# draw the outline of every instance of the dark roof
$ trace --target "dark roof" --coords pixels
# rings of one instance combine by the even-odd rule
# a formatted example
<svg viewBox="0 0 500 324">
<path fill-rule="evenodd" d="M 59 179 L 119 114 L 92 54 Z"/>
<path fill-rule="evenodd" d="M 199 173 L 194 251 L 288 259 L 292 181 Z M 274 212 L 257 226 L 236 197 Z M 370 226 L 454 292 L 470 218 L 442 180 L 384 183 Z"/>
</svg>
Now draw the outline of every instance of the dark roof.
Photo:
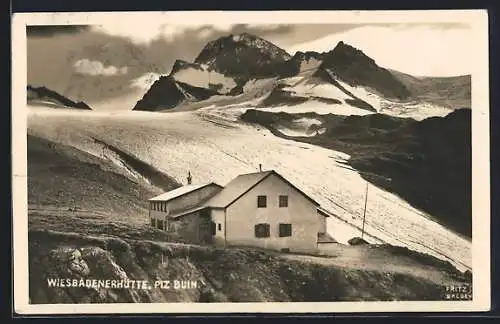
<svg viewBox="0 0 500 324">
<path fill-rule="evenodd" d="M 317 238 L 317 243 L 339 243 L 334 239 L 327 233 L 318 233 Z"/>
<path fill-rule="evenodd" d="M 301 193 L 301 194 L 315 205 L 319 207 L 319 204 L 306 194 L 274 170 L 259 172 L 239 175 L 231 181 L 217 194 L 204 205 L 208 207 L 219 208 L 226 208 L 238 199 L 272 174 L 276 175 L 283 181 Z"/>
</svg>

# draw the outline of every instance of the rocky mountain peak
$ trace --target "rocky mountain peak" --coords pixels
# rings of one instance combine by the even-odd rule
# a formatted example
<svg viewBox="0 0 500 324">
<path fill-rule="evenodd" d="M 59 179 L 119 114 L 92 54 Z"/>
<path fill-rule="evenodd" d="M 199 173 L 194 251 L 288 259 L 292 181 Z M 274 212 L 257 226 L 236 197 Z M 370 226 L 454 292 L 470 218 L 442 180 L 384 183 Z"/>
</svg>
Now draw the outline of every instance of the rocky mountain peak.
<svg viewBox="0 0 500 324">
<path fill-rule="evenodd" d="M 237 53 L 248 49 L 256 49 L 263 54 L 269 56 L 270 59 L 275 60 L 287 60 L 292 57 L 284 50 L 264 39 L 248 33 L 242 33 L 240 34 L 229 34 L 231 35 L 221 37 L 208 43 L 203 49 L 195 60 L 194 63 L 209 63 L 211 59 L 222 53 L 220 52 L 233 51 Z"/>
<path fill-rule="evenodd" d="M 340 41 L 333 50 L 324 54 L 323 62 L 318 70 L 318 76 L 327 76 L 328 80 L 332 75 L 346 82 L 352 86 L 366 86 L 381 93 L 382 95 L 390 98 L 405 99 L 409 97 L 410 93 L 406 86 L 397 79 L 388 70 L 377 65 L 375 61 L 360 50 L 350 45 Z"/>
<path fill-rule="evenodd" d="M 221 37 L 208 43 L 202 50 L 194 61 L 194 63 L 207 65 L 209 69 L 214 70 L 227 76 L 231 76 L 239 79 L 243 82 L 251 78 L 271 77 L 277 75 L 285 62 L 291 58 L 290 54 L 272 43 L 257 36 L 246 33 L 240 34 L 233 34 Z"/>
<path fill-rule="evenodd" d="M 374 65 L 375 61 L 360 50 L 350 45 L 340 41 L 333 50 L 327 53 L 327 57 L 334 60 L 338 65 L 339 63 L 346 64 L 351 64 L 354 62 L 370 65 Z"/>
</svg>

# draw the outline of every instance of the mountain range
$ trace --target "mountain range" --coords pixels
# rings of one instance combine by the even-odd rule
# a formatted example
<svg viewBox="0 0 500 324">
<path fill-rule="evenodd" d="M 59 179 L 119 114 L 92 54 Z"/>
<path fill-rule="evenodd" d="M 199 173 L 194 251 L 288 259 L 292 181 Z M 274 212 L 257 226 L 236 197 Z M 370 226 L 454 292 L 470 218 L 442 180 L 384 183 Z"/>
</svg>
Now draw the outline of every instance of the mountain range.
<svg viewBox="0 0 500 324">
<path fill-rule="evenodd" d="M 228 35 L 209 42 L 201 51 L 193 62 L 178 60 L 174 63 L 170 73 L 159 77 L 133 108 L 133 110 L 158 111 L 183 107 L 212 98 L 210 102 L 230 98 L 235 100 L 259 88 L 265 90 L 258 92 L 259 105 L 264 107 L 296 105 L 308 102 L 359 108 L 373 112 L 391 111 L 391 106 L 421 103 L 435 105 L 452 110 L 464 107 L 470 107 L 470 76 L 449 77 L 445 78 L 417 77 L 384 68 L 363 52 L 341 41 L 329 51 L 320 53 L 312 51 L 296 52 L 293 56 L 271 42 L 250 34 L 245 33 L 237 35 Z"/>
<path fill-rule="evenodd" d="M 58 93 L 43 86 L 39 87 L 35 87 L 27 84 L 27 103 L 31 105 L 41 105 L 50 107 L 55 108 L 68 108 L 86 110 L 93 110 L 90 106 L 83 102 L 76 102 Z"/>
</svg>

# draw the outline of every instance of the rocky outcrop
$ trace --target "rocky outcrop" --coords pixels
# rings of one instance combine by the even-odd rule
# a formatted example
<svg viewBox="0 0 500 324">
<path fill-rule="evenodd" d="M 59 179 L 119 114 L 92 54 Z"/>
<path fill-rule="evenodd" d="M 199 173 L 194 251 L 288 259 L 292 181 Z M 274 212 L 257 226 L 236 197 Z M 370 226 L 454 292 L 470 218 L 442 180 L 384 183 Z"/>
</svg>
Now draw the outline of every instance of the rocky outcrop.
<svg viewBox="0 0 500 324">
<path fill-rule="evenodd" d="M 138 101 L 132 110 L 156 111 L 173 108 L 183 102 L 204 100 L 210 98 L 210 96 L 217 94 L 216 90 L 207 89 L 193 86 L 188 84 L 176 81 L 172 76 L 161 76 L 144 95 L 142 99 Z"/>
<path fill-rule="evenodd" d="M 33 304 L 62 303 L 121 303 L 182 302 L 280 302 L 421 300 L 440 300 L 442 296 L 442 285 L 422 275 L 399 271 L 396 266 L 394 271 L 340 266 L 328 262 L 328 258 L 307 257 L 303 259 L 289 255 L 281 255 L 275 252 L 241 248 L 221 248 L 173 243 L 126 239 L 105 235 L 97 237 L 83 234 L 36 230 L 31 230 L 29 234 L 30 272 L 30 299 Z M 434 268 L 449 282 L 470 282 L 462 273 L 446 264 L 437 262 L 435 258 L 428 256 L 420 262 Z M 381 246 L 380 250 L 387 249 L 395 255 L 390 261 L 398 264 L 397 258 L 407 258 L 406 252 Z M 413 259 L 423 259 L 420 254 L 414 253 Z M 76 258 L 79 267 L 73 266 Z"/>
<path fill-rule="evenodd" d="M 92 108 L 85 103 L 81 101 L 79 102 L 75 102 L 68 98 L 58 93 L 43 86 L 39 87 L 35 87 L 27 84 L 27 100 L 28 104 L 42 104 L 49 105 L 54 108 L 70 108 L 86 110 L 92 110 Z"/>
</svg>

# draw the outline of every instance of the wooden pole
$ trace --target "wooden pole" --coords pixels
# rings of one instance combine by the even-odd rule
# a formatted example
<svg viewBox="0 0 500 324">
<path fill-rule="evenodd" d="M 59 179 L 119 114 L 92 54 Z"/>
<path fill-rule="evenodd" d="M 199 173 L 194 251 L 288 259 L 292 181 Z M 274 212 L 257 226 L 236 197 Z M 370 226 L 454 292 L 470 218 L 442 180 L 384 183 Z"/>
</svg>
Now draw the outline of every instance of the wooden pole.
<svg viewBox="0 0 500 324">
<path fill-rule="evenodd" d="M 362 231 L 361 238 L 363 238 L 364 234 L 365 223 L 366 213 L 367 202 L 368 192 L 368 182 L 366 182 L 366 186 L 365 201 L 364 207 L 363 218 Z"/>
</svg>

